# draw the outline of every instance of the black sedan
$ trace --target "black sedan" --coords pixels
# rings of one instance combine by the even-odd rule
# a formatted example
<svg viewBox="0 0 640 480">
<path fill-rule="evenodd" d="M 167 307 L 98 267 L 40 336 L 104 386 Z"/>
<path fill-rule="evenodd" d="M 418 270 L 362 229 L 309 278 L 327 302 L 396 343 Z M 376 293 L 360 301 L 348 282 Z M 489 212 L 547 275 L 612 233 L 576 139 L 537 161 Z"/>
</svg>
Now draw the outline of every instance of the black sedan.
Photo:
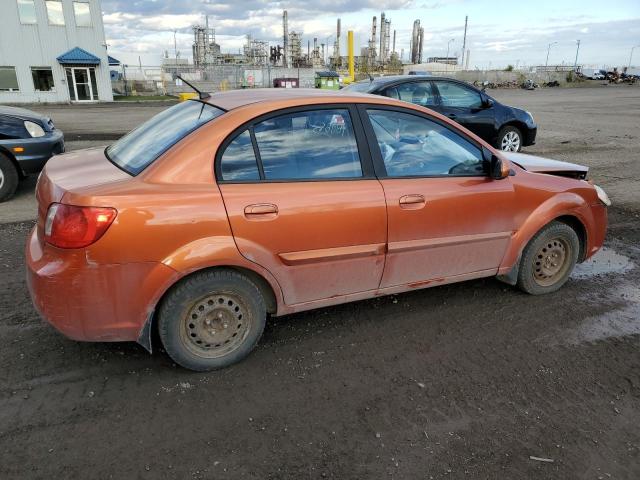
<svg viewBox="0 0 640 480">
<path fill-rule="evenodd" d="M 50 118 L 23 108 L 0 106 L 0 202 L 7 200 L 15 193 L 19 180 L 30 174 L 37 173 L 42 169 L 49 158 L 56 154 L 64 152 L 64 140 L 63 133 L 55 128 Z"/>
<path fill-rule="evenodd" d="M 520 151 L 522 147 L 535 144 L 537 126 L 531 114 L 524 110 L 504 105 L 491 97 L 487 93 L 463 82 L 445 77 L 408 75 L 409 76 L 398 76 L 380 77 L 351 84 L 342 90 L 382 95 L 420 105 L 441 113 L 456 121 L 496 147 L 505 151 Z"/>
</svg>

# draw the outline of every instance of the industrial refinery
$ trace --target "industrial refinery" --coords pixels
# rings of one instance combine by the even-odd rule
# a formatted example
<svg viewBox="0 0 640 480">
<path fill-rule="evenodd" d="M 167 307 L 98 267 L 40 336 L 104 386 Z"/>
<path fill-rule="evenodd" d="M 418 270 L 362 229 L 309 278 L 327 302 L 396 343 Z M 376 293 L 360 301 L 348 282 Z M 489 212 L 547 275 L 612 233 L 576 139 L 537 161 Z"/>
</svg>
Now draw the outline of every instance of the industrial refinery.
<svg viewBox="0 0 640 480">
<path fill-rule="evenodd" d="M 236 53 L 223 53 L 220 44 L 216 42 L 215 28 L 211 27 L 206 16 L 204 25 L 193 25 L 193 67 L 204 68 L 220 65 L 238 65 L 263 67 L 304 68 L 340 70 L 346 70 L 348 66 L 348 55 L 342 53 L 343 45 L 343 33 L 341 29 L 341 18 L 337 19 L 333 45 L 319 43 L 317 37 L 307 39 L 305 45 L 303 39 L 303 32 L 289 29 L 288 11 L 284 10 L 282 16 L 282 38 L 277 44 L 246 35 L 246 42 L 241 50 Z M 423 60 L 424 30 L 419 19 L 414 20 L 408 61 L 404 60 L 404 50 L 398 52 L 396 48 L 397 31 L 392 27 L 392 20 L 386 16 L 385 12 L 381 12 L 379 19 L 375 15 L 372 19 L 370 34 L 365 46 L 361 47 L 359 54 L 354 54 L 355 71 L 363 73 L 392 73 L 401 72 L 403 63 L 420 64 Z"/>
</svg>

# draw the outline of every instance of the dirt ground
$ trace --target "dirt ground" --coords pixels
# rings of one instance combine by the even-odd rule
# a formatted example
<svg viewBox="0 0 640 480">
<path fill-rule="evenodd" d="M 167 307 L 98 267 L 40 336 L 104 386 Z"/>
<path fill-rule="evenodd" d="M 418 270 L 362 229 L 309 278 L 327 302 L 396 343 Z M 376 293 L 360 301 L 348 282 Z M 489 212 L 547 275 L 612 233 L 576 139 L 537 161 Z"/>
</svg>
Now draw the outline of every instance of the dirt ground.
<svg viewBox="0 0 640 480">
<path fill-rule="evenodd" d="M 529 109 L 540 124 L 539 143 L 526 151 L 591 165 L 593 177 L 613 196 L 607 247 L 592 260 L 578 267 L 570 282 L 558 293 L 540 297 L 529 296 L 489 278 L 271 319 L 257 349 L 246 361 L 217 373 L 195 374 L 175 366 L 161 350 L 150 356 L 136 344 L 86 344 L 67 340 L 39 319 L 32 307 L 24 281 L 23 243 L 33 221 L 32 187 L 24 186 L 19 198 L 21 222 L 0 210 L 0 478 L 263 479 L 333 478 L 338 479 L 430 479 L 463 478 L 510 479 L 640 479 L 640 175 L 639 166 L 640 88 L 490 92 L 500 100 Z"/>
</svg>

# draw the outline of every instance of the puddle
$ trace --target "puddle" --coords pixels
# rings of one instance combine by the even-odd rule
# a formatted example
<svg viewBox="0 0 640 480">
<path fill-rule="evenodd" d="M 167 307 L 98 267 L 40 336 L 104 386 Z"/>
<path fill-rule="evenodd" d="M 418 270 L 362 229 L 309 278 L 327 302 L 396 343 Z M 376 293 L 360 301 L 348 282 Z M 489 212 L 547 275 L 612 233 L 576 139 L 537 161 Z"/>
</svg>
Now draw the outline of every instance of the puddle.
<svg viewBox="0 0 640 480">
<path fill-rule="evenodd" d="M 623 273 L 631 270 L 634 266 L 633 262 L 627 257 L 618 253 L 612 249 L 604 246 L 601 250 L 596 253 L 593 257 L 581 264 L 576 265 L 571 277 L 574 279 L 584 279 L 599 275 L 604 275 L 614 273 Z"/>
<path fill-rule="evenodd" d="M 627 306 L 607 312 L 601 315 L 586 318 L 580 327 L 568 337 L 570 343 L 592 342 L 609 338 L 629 336 L 631 335 L 640 334 L 640 288 L 633 286 L 627 286 L 618 291 L 622 298 L 629 302 Z"/>
</svg>

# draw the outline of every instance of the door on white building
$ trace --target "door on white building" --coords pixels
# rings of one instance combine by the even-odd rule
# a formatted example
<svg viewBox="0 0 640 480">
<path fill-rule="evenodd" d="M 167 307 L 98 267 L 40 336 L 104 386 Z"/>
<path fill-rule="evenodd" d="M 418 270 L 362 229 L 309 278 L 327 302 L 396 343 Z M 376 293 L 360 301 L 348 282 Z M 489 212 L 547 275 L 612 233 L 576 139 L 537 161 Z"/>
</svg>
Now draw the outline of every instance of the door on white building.
<svg viewBox="0 0 640 480">
<path fill-rule="evenodd" d="M 94 67 L 72 67 L 66 69 L 67 82 L 68 84 L 70 99 L 73 102 L 89 102 L 98 100 L 98 94 Z"/>
</svg>

